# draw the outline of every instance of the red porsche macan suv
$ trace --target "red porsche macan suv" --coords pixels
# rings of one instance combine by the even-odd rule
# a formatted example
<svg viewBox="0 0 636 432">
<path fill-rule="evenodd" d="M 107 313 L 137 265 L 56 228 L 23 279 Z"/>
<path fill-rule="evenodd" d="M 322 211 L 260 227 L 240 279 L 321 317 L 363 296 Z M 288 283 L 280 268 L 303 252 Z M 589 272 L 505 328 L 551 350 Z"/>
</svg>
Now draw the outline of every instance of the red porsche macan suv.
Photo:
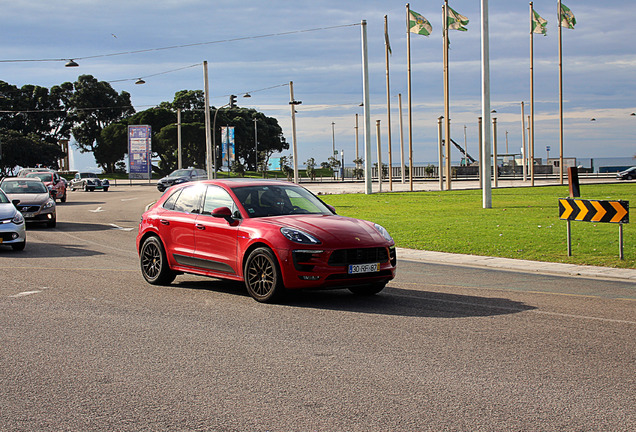
<svg viewBox="0 0 636 432">
<path fill-rule="evenodd" d="M 173 186 L 142 216 L 137 237 L 137 244 L 142 274 L 150 284 L 170 284 L 178 274 L 187 273 L 244 282 L 250 295 L 259 302 L 273 301 L 287 289 L 320 288 L 346 288 L 357 294 L 374 294 L 380 292 L 396 274 L 396 253 L 393 239 L 383 227 L 372 222 L 337 215 L 334 210 L 306 189 L 296 184 L 273 180 L 207 180 Z"/>
</svg>

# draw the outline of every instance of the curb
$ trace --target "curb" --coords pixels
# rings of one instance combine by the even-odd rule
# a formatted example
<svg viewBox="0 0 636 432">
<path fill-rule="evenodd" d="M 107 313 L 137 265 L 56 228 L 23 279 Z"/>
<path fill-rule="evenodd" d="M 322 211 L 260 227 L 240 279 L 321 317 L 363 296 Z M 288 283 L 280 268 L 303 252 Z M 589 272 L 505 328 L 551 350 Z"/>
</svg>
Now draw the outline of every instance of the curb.
<svg viewBox="0 0 636 432">
<path fill-rule="evenodd" d="M 487 268 L 510 271 L 550 275 L 621 281 L 636 283 L 636 269 L 623 269 L 595 266 L 586 266 L 562 263 L 544 262 L 493 257 L 470 255 L 408 249 L 404 248 L 397 248 L 398 259 L 420 262 L 449 265 L 456 265 L 470 267 Z"/>
</svg>

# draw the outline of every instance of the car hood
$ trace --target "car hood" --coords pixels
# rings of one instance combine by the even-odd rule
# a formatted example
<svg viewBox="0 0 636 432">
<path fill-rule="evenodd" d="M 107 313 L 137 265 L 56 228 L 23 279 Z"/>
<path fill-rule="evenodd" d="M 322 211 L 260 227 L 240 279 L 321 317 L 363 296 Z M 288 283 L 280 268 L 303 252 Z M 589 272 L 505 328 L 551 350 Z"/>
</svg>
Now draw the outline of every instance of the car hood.
<svg viewBox="0 0 636 432">
<path fill-rule="evenodd" d="M 1 203 L 0 206 L 0 220 L 3 220 L 11 218 L 14 216 L 17 210 L 16 209 L 12 203 Z"/>
<path fill-rule="evenodd" d="M 48 193 L 34 194 L 30 193 L 28 194 L 6 194 L 12 201 L 16 199 L 20 201 L 19 206 L 26 205 L 42 205 L 49 201 L 50 196 Z"/>
<path fill-rule="evenodd" d="M 286 227 L 295 228 L 306 232 L 314 236 L 324 244 L 332 244 L 338 247 L 365 247 L 376 246 L 379 244 L 387 243 L 386 239 L 375 229 L 372 222 L 358 219 L 335 215 L 290 215 L 286 216 L 278 216 L 266 218 L 258 218 L 260 221 L 281 227 Z"/>
</svg>

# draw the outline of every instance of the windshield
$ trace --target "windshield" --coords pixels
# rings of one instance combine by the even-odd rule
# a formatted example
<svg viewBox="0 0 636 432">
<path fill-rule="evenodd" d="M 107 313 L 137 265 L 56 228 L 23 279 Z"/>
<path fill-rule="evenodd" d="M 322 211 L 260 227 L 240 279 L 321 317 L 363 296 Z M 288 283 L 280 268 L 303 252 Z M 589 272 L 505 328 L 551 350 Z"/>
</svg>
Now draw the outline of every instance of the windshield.
<svg viewBox="0 0 636 432">
<path fill-rule="evenodd" d="M 1 186 L 5 193 L 10 194 L 37 194 L 48 193 L 48 189 L 42 182 L 36 181 L 14 180 L 7 180 L 3 182 Z"/>
<path fill-rule="evenodd" d="M 50 173 L 30 173 L 25 177 L 29 177 L 38 178 L 43 181 L 50 182 L 52 179 L 52 174 Z"/>
<path fill-rule="evenodd" d="M 80 173 L 80 178 L 95 178 L 96 176 L 96 174 L 90 173 Z"/>
<path fill-rule="evenodd" d="M 190 170 L 183 169 L 181 170 L 177 170 L 168 175 L 168 177 L 178 177 L 189 176 L 190 174 Z"/>
<path fill-rule="evenodd" d="M 310 192 L 302 187 L 291 185 L 260 185 L 256 186 L 233 187 L 233 191 L 237 197 L 240 203 L 250 217 L 260 217 L 299 214 L 318 214 L 329 215 L 333 214 L 326 205 Z"/>
</svg>

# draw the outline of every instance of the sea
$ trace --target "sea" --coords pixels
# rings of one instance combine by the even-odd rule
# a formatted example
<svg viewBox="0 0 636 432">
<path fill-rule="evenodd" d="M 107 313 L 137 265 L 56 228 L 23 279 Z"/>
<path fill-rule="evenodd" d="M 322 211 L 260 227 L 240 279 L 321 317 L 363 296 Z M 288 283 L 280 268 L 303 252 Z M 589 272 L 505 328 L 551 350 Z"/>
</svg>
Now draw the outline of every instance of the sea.
<svg viewBox="0 0 636 432">
<path fill-rule="evenodd" d="M 589 168 L 593 168 L 593 172 L 598 173 L 600 168 L 607 167 L 615 167 L 625 169 L 629 167 L 636 166 L 636 158 L 627 156 L 629 157 L 609 157 L 587 158 L 577 158 L 576 165 L 580 167 Z M 437 166 L 439 161 L 431 161 L 429 162 L 415 162 L 414 166 L 426 166 L 430 165 Z M 399 166 L 400 164 L 398 155 L 398 159 L 393 158 L 393 166 Z M 450 165 L 460 165 L 460 161 L 452 161 Z M 345 163 L 345 167 L 355 167 L 355 164 Z M 387 160 L 382 162 L 386 164 Z"/>
</svg>

